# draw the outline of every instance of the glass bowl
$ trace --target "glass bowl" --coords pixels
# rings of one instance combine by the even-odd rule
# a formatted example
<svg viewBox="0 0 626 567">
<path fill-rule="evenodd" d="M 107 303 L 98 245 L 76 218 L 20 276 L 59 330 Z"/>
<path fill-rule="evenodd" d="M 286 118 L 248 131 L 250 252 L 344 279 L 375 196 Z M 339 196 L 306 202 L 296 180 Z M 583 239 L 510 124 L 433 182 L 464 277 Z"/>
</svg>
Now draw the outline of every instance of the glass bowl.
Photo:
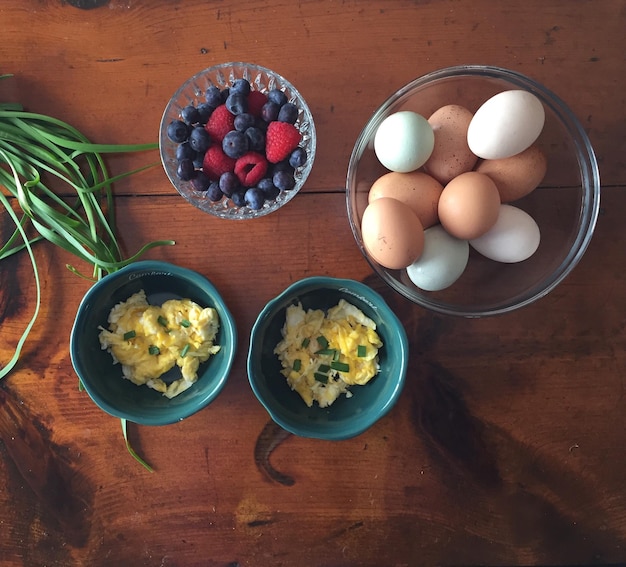
<svg viewBox="0 0 626 567">
<path fill-rule="evenodd" d="M 275 211 L 293 199 L 308 178 L 314 162 L 316 147 L 316 133 L 312 114 L 306 102 L 294 86 L 282 76 L 269 69 L 258 65 L 240 62 L 218 64 L 199 72 L 186 81 L 176 92 L 167 104 L 161 119 L 159 138 L 160 153 L 162 164 L 169 179 L 179 193 L 190 203 L 205 212 L 224 219 L 245 220 L 264 216 Z M 298 117 L 295 124 L 302 136 L 301 146 L 306 151 L 307 157 L 305 164 L 296 168 L 294 173 L 295 185 L 291 190 L 284 190 L 274 199 L 266 201 L 261 209 L 252 209 L 247 206 L 236 207 L 228 197 L 215 202 L 207 197 L 206 192 L 195 191 L 189 181 L 182 181 L 177 174 L 178 162 L 176 158 L 177 145 L 167 137 L 167 128 L 171 121 L 181 119 L 181 111 L 190 104 L 197 105 L 204 102 L 207 89 L 214 85 L 221 90 L 232 85 L 238 79 L 245 79 L 250 82 L 251 90 L 267 93 L 275 87 L 284 92 L 288 100 L 298 108 Z"/>
<path fill-rule="evenodd" d="M 110 415 L 143 425 L 165 425 L 177 422 L 208 406 L 220 393 L 226 382 L 233 364 L 237 346 L 237 333 L 234 318 L 215 286 L 202 275 L 194 271 L 162 261 L 138 261 L 110 274 L 95 283 L 84 296 L 77 311 L 70 338 L 70 357 L 75 371 L 89 396 L 98 407 Z M 199 366 L 197 380 L 191 387 L 171 399 L 145 385 L 138 386 L 123 377 L 121 364 L 114 364 L 111 354 L 101 348 L 99 338 L 100 326 L 106 327 L 110 310 L 117 304 L 143 289 L 150 304 L 159 305 L 170 299 L 190 299 L 203 307 L 212 307 L 218 312 L 219 328 L 215 343 L 222 348 Z M 171 370 L 175 373 L 180 377 L 180 370 Z"/>
<path fill-rule="evenodd" d="M 360 134 L 352 151 L 347 172 L 347 212 L 354 237 L 361 251 L 376 273 L 392 288 L 416 304 L 439 313 L 468 317 L 480 317 L 505 313 L 530 304 L 549 293 L 568 275 L 581 259 L 592 237 L 598 215 L 600 198 L 600 183 L 597 162 L 589 139 L 580 123 L 564 102 L 548 89 L 529 78 L 516 72 L 496 67 L 467 65 L 441 69 L 416 79 L 393 94 L 377 109 Z M 401 110 L 410 110 L 428 118 L 436 109 L 449 104 L 458 104 L 474 112 L 488 99 L 500 91 L 519 89 L 531 92 L 542 102 L 545 112 L 545 126 L 536 143 L 546 155 L 548 164 L 547 172 L 539 187 L 525 197 L 511 204 L 527 212 L 536 221 L 541 233 L 539 248 L 531 257 L 522 262 L 506 264 L 489 260 L 471 248 L 467 268 L 454 284 L 440 291 L 424 291 L 413 284 L 405 269 L 396 270 L 383 267 L 371 258 L 364 247 L 361 229 L 362 215 L 368 203 L 368 193 L 375 179 L 388 172 L 379 162 L 373 149 L 373 140 L 378 126 L 389 115 Z"/>
<path fill-rule="evenodd" d="M 267 303 L 258 316 L 252 328 L 247 363 L 248 378 L 253 392 L 269 414 L 273 421 L 289 432 L 298 436 L 335 441 L 354 437 L 364 432 L 390 411 L 399 398 L 405 382 L 409 353 L 408 339 L 404 328 L 398 318 L 381 296 L 367 285 L 353 280 L 316 276 L 297 281 Z M 321 408 L 315 403 L 309 408 L 299 394 L 291 389 L 286 379 L 281 373 L 281 363 L 274 351 L 281 339 L 287 306 L 300 302 L 304 310 L 315 309 L 327 310 L 336 305 L 340 299 L 344 299 L 359 309 L 376 323 L 376 330 L 383 344 L 379 352 L 380 372 L 365 385 L 351 387 L 352 396 L 341 395 L 329 407 Z"/>
</svg>

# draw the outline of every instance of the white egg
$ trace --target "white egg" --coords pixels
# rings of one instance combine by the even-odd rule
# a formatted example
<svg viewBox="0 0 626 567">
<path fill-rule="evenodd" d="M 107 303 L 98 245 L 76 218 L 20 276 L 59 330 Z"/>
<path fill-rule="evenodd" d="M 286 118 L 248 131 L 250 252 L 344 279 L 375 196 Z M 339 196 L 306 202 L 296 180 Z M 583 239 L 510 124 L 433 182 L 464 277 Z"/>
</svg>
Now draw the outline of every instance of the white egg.
<svg viewBox="0 0 626 567">
<path fill-rule="evenodd" d="M 416 170 L 428 160 L 434 148 L 434 134 L 431 126 L 425 117 L 411 111 L 400 111 L 386 117 L 378 127 L 374 137 L 374 149 L 378 159 L 388 170 L 405 173 Z"/>
<path fill-rule="evenodd" d="M 453 284 L 462 274 L 467 266 L 469 255 L 469 245 L 467 241 L 458 239 L 448 234 L 441 225 L 436 225 L 424 231 L 424 249 L 419 259 L 407 267 L 407 275 L 416 286 L 426 291 L 438 291 L 446 288 Z"/>
<path fill-rule="evenodd" d="M 540 231 L 536 222 L 528 213 L 512 205 L 502 204 L 495 224 L 488 232 L 477 238 L 470 240 L 470 245 L 477 251 L 484 256 L 495 261 L 506 263 L 515 263 L 525 260 L 534 254 L 540 243 Z"/>
<path fill-rule="evenodd" d="M 545 111 L 543 105 L 539 99 L 531 93 L 523 90 L 509 90 L 497 94 L 486 101 L 475 113 L 469 125 L 467 136 L 468 145 L 473 153 L 482 159 L 500 159 L 510 157 L 523 151 L 534 143 L 542 131 L 545 121 Z"/>
</svg>

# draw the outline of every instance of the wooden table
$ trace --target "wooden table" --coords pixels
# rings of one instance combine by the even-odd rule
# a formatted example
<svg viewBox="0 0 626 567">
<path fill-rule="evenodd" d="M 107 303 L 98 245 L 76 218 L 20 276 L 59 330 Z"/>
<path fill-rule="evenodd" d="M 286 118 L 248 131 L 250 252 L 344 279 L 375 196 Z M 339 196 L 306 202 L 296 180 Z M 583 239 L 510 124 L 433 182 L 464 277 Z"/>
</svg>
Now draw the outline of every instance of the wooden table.
<svg viewBox="0 0 626 567">
<path fill-rule="evenodd" d="M 42 312 L 17 367 L 0 385 L 0 562 L 1 566 L 93 567 L 142 565 L 159 567 L 501 565 L 616 563 L 626 561 L 626 359 L 625 100 L 626 3 L 619 0 L 430 1 L 282 0 L 219 1 L 113 0 L 89 11 L 60 0 L 3 0 L 0 6 L 0 71 L 16 74 L 19 99 L 28 109 L 67 120 L 95 141 L 106 143 L 155 142 L 164 104 L 184 80 L 201 69 L 224 61 L 251 61 L 279 71 L 297 86 L 312 108 L 318 132 L 318 151 L 314 169 L 302 193 L 280 212 L 251 223 L 223 222 L 182 203 L 159 166 L 116 185 L 119 234 L 129 255 L 149 239 L 173 238 L 177 245 L 152 251 L 147 257 L 167 260 L 203 272 L 219 288 L 237 320 L 240 342 L 235 365 L 225 389 L 210 407 L 171 427 L 130 427 L 132 445 L 156 470 L 150 475 L 126 453 L 118 420 L 102 413 L 78 387 L 68 356 L 68 338 L 76 308 L 90 284 L 64 269 L 71 257 L 46 244 L 35 247 L 44 280 Z M 494 64 L 525 73 L 552 89 L 567 102 L 586 128 L 599 158 L 603 188 L 601 212 L 592 246 L 574 272 L 551 294 L 523 310 L 496 318 L 465 320 L 430 314 L 383 288 L 354 244 L 345 211 L 344 182 L 349 154 L 360 129 L 377 106 L 396 89 L 425 72 L 460 63 Z M 262 305 L 296 279 L 319 274 L 366 280 L 381 291 L 406 324 L 413 356 L 406 389 L 393 411 L 359 438 L 333 443 L 289 437 L 272 450 L 276 434 L 249 387 L 244 369 L 249 330 Z M 0 263 L 0 360 L 5 364 L 33 310 L 34 283 L 26 255 Z M 158 159 L 154 154 L 110 159 L 114 173 Z M 11 227 L 6 214 L 0 218 L 3 240 Z"/>
</svg>

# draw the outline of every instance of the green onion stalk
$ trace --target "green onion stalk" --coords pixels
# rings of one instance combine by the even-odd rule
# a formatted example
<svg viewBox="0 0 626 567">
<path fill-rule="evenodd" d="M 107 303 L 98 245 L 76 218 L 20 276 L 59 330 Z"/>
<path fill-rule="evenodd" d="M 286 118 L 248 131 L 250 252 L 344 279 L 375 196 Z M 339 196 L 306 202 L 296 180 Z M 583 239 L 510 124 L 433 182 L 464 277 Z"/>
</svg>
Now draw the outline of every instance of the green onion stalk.
<svg viewBox="0 0 626 567">
<path fill-rule="evenodd" d="M 11 360 L 0 366 L 0 380 L 8 375 L 18 362 L 25 342 L 39 314 L 41 302 L 41 288 L 38 268 L 33 249 L 35 242 L 46 240 L 94 267 L 91 276 L 83 274 L 71 264 L 65 266 L 76 275 L 95 281 L 135 261 L 147 251 L 155 247 L 174 244 L 173 240 L 161 240 L 149 242 L 133 255 L 125 259 L 117 238 L 112 183 L 154 166 L 156 162 L 116 176 L 110 176 L 104 162 L 104 155 L 147 151 L 157 149 L 157 143 L 124 145 L 92 143 L 80 132 L 69 124 L 49 116 L 25 111 L 21 104 L 0 102 L 0 185 L 8 191 L 10 198 L 0 190 L 0 201 L 15 225 L 15 230 L 0 248 L 0 261 L 24 250 L 28 255 L 33 269 L 36 291 L 34 312 L 18 342 Z M 151 467 L 136 454 L 128 440 L 126 419 L 121 421 L 126 446 L 131 455 L 150 471 Z M 68 188 L 73 198 L 64 198 L 51 187 L 50 181 Z M 0 74 L 0 80 L 12 76 Z"/>
</svg>

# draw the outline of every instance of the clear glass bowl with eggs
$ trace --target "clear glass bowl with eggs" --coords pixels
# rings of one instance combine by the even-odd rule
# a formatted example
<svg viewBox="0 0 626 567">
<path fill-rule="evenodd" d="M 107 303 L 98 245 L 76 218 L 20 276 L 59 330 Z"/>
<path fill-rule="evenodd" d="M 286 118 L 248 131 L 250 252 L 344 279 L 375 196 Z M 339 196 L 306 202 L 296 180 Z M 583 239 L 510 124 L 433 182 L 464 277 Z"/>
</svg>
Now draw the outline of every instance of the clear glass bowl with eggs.
<svg viewBox="0 0 626 567">
<path fill-rule="evenodd" d="M 315 157 L 316 147 L 316 132 L 313 117 L 305 100 L 296 88 L 289 81 L 279 74 L 263 66 L 244 62 L 230 62 L 216 65 L 203 70 L 186 80 L 168 101 L 161 119 L 159 139 L 161 161 L 168 178 L 179 193 L 191 204 L 203 211 L 222 219 L 243 220 L 258 218 L 274 212 L 292 200 L 303 186 L 311 171 Z M 303 164 L 292 167 L 287 163 L 269 164 L 267 178 L 275 170 L 281 167 L 293 174 L 293 188 L 282 188 L 277 196 L 265 199 L 260 208 L 253 208 L 246 204 L 236 205 L 232 199 L 227 197 L 212 199 L 208 191 L 197 190 L 190 179 L 181 179 L 177 154 L 180 144 L 173 141 L 168 135 L 168 126 L 174 121 L 185 121 L 184 110 L 191 105 L 197 108 L 207 104 L 206 93 L 210 87 L 216 87 L 225 94 L 235 82 L 242 79 L 248 80 L 251 91 L 258 91 L 266 95 L 272 90 L 276 89 L 283 92 L 288 102 L 297 108 L 297 117 L 294 124 L 301 136 L 299 146 L 305 151 L 306 159 Z M 198 163 L 195 167 L 195 172 L 201 172 L 204 168 Z M 220 141 L 212 140 L 211 145 L 221 145 Z M 205 121 L 201 121 L 191 126 L 203 126 Z M 268 127 L 265 123 L 263 131 Z"/>
<path fill-rule="evenodd" d="M 469 65 L 445 68 L 415 79 L 388 98 L 374 113 L 356 140 L 347 171 L 347 212 L 355 240 L 373 269 L 388 285 L 417 304 L 439 313 L 469 317 L 503 314 L 532 303 L 553 290 L 579 262 L 591 240 L 599 211 L 600 183 L 597 162 L 590 141 L 578 119 L 558 96 L 527 76 L 499 67 Z M 474 201 L 465 203 L 471 194 Z"/>
</svg>

